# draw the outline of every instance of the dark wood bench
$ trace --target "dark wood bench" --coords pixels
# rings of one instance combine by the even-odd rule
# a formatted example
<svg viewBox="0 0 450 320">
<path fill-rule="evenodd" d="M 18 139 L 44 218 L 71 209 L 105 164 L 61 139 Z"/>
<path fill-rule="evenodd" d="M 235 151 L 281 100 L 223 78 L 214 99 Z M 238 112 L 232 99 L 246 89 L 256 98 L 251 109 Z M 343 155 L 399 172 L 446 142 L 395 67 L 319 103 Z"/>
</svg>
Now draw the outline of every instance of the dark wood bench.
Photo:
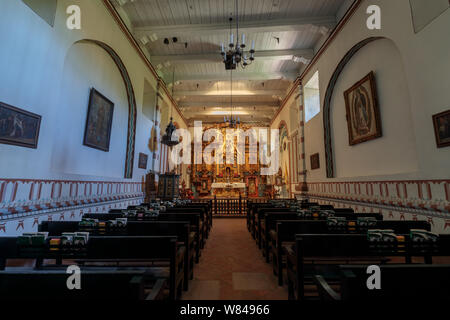
<svg viewBox="0 0 450 320">
<path fill-rule="evenodd" d="M 48 265 L 44 261 L 55 261 L 54 265 L 60 266 L 64 261 L 70 261 L 82 265 L 94 265 L 100 268 L 107 266 L 112 263 L 116 265 L 120 265 L 124 268 L 143 268 L 153 274 L 154 278 L 168 278 L 170 299 L 176 299 L 180 297 L 184 278 L 184 259 L 185 247 L 178 244 L 176 237 L 170 236 L 151 237 L 143 236 L 92 236 L 84 247 L 60 248 L 54 251 L 50 246 L 47 240 L 45 244 L 38 246 L 22 246 L 17 243 L 17 237 L 0 237 L 0 270 L 4 270 L 8 259 L 32 259 L 36 261 L 35 269 L 45 269 Z"/>
<path fill-rule="evenodd" d="M 297 213 L 297 208 L 265 208 L 259 209 L 255 217 L 255 224 L 254 228 L 255 236 L 259 248 L 263 247 L 262 246 L 262 235 L 264 232 L 265 227 L 264 223 L 265 215 L 271 213 L 280 213 L 278 212 L 286 213 L 290 212 L 293 213 Z M 354 214 L 354 210 L 350 208 L 345 208 L 333 209 L 333 207 L 328 205 L 323 205 L 321 206 L 310 203 L 300 203 L 300 209 L 308 209 L 313 206 L 321 209 L 318 210 L 324 210 L 333 211 L 335 216 L 339 216 L 346 217 L 351 214 Z M 382 220 L 383 216 L 377 213 L 368 213 L 363 215 L 366 217 L 374 217 L 377 219 Z M 308 218 L 303 218 L 310 220 L 318 220 L 323 219 L 318 212 L 314 212 L 312 217 Z"/>
<path fill-rule="evenodd" d="M 178 206 L 174 207 L 166 207 L 166 211 L 160 213 L 178 213 L 176 214 L 185 213 L 191 213 L 200 215 L 200 220 L 199 227 L 198 231 L 200 235 L 200 247 L 202 248 L 204 247 L 209 230 L 209 221 L 207 209 L 203 206 L 194 206 L 190 207 L 186 206 Z M 144 204 L 140 206 L 129 206 L 127 210 L 135 210 L 140 208 L 141 207 L 146 207 L 146 205 Z M 144 212 L 137 210 L 138 214 Z M 148 204 L 146 209 L 149 209 Z"/>
<path fill-rule="evenodd" d="M 164 278 L 156 279 L 146 270 L 123 270 L 116 268 L 101 268 L 103 269 L 81 267 L 80 277 L 81 289 L 69 290 L 67 286 L 67 280 L 70 275 L 66 273 L 67 268 L 61 268 L 49 270 L 38 270 L 27 268 L 10 268 L 0 272 L 0 299 L 5 300 L 92 300 L 100 299 L 106 300 L 163 300 L 167 281 Z"/>
<path fill-rule="evenodd" d="M 280 212 L 263 212 L 258 218 L 259 229 L 258 236 L 259 242 L 258 240 L 259 248 L 263 248 L 263 254 L 269 252 L 268 243 L 267 239 L 270 231 L 275 229 L 275 221 L 280 220 L 326 220 L 328 217 L 322 217 L 318 214 L 313 214 L 313 217 L 303 217 L 299 216 L 296 212 L 289 213 L 288 211 Z M 373 218 L 377 220 L 383 220 L 382 214 L 376 213 L 354 213 L 352 209 L 342 209 L 340 210 L 335 210 L 333 214 L 336 217 L 344 218 L 348 220 L 355 220 L 359 218 Z M 269 257 L 270 256 L 266 255 L 267 262 L 269 262 Z"/>
<path fill-rule="evenodd" d="M 339 265 L 340 279 L 338 286 L 338 290 L 334 290 L 322 275 L 314 275 L 314 281 L 318 288 L 319 296 L 322 301 L 366 301 L 375 302 L 408 301 L 406 302 L 417 301 L 422 303 L 425 301 L 450 301 L 450 265 L 379 265 L 381 273 L 381 290 L 369 290 L 366 283 L 369 276 L 367 272 L 368 265 Z"/>
<path fill-rule="evenodd" d="M 353 233 L 362 234 L 366 234 L 369 227 L 363 226 L 358 226 L 357 221 L 353 220 L 347 220 L 348 227 L 346 230 L 338 229 L 329 226 L 327 221 L 303 220 L 276 220 L 276 230 L 271 230 L 269 236 L 270 251 L 272 256 L 273 270 L 274 274 L 278 276 L 278 282 L 280 286 L 283 285 L 283 266 L 285 263 L 285 256 L 282 251 L 283 245 L 287 243 L 291 245 L 294 243 L 297 234 L 349 234 Z M 432 226 L 426 221 L 383 221 L 377 220 L 375 225 L 370 227 L 370 229 L 391 229 L 397 234 L 405 234 L 409 233 L 411 229 L 418 229 L 430 231 Z"/>
<path fill-rule="evenodd" d="M 200 214 L 184 213 L 169 213 L 161 212 L 158 216 L 154 217 L 144 217 L 146 216 L 131 218 L 127 217 L 128 221 L 189 221 L 191 230 L 191 232 L 195 232 L 195 240 L 196 260 L 197 264 L 201 255 L 201 240 L 202 242 L 201 233 L 197 230 L 201 230 L 200 224 L 201 220 L 200 218 Z M 87 218 L 96 219 L 100 221 L 106 221 L 108 220 L 126 217 L 125 213 L 95 213 L 91 214 L 84 214 L 82 218 Z"/>
<path fill-rule="evenodd" d="M 193 279 L 193 274 L 195 255 L 195 233 L 190 233 L 190 226 L 188 221 L 129 221 L 125 227 L 115 227 L 103 229 L 80 227 L 80 221 L 42 221 L 38 228 L 38 231 L 49 232 L 49 236 L 59 236 L 64 232 L 78 232 L 80 231 L 89 232 L 91 236 L 176 236 L 178 241 L 186 247 L 185 254 L 185 262 L 184 291 L 188 290 L 189 279 Z"/>
<path fill-rule="evenodd" d="M 325 277 L 336 278 L 338 265 L 347 264 L 379 265 L 387 263 L 394 257 L 404 257 L 404 263 L 411 263 L 411 257 L 423 257 L 425 263 L 431 264 L 433 256 L 450 256 L 450 235 L 439 235 L 437 243 L 427 245 L 422 243 L 414 243 L 410 240 L 409 235 L 399 235 L 398 241 L 394 242 L 372 243 L 368 238 L 367 234 L 298 234 L 294 245 L 283 245 L 283 249 L 286 255 L 286 264 L 288 284 L 289 299 L 305 299 L 305 283 L 312 283 L 314 275 L 321 275 Z"/>
</svg>

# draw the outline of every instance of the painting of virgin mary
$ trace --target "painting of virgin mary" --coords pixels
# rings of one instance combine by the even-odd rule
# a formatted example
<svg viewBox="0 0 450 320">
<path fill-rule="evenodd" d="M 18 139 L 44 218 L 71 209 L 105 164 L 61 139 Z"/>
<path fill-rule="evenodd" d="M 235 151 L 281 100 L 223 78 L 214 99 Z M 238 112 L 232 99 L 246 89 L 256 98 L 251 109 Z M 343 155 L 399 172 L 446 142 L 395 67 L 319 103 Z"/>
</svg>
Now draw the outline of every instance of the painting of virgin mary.
<svg viewBox="0 0 450 320">
<path fill-rule="evenodd" d="M 349 137 L 349 144 L 354 145 L 377 138 L 382 136 L 380 116 L 374 73 L 371 72 L 344 93 L 346 108 Z"/>
</svg>

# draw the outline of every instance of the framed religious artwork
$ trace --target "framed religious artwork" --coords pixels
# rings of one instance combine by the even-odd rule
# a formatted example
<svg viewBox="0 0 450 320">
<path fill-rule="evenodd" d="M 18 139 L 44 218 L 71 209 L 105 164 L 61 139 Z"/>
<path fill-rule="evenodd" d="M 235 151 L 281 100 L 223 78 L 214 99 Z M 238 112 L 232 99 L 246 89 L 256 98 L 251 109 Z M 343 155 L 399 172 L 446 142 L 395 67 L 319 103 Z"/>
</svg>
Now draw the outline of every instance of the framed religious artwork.
<svg viewBox="0 0 450 320">
<path fill-rule="evenodd" d="M 91 90 L 87 115 L 84 138 L 83 144 L 89 147 L 101 150 L 107 152 L 109 151 L 111 133 L 114 107 L 114 103 L 101 94 L 96 89 L 92 88 Z"/>
<path fill-rule="evenodd" d="M 320 160 L 319 153 L 317 153 L 310 156 L 310 160 L 311 170 L 315 170 L 320 168 Z"/>
<path fill-rule="evenodd" d="M 143 169 L 147 169 L 148 155 L 143 153 L 139 153 L 138 166 L 138 168 Z"/>
<path fill-rule="evenodd" d="M 0 102 L 0 143 L 37 149 L 41 120 L 41 116 Z"/>
<path fill-rule="evenodd" d="M 446 147 L 450 146 L 450 110 L 448 110 L 432 116 L 435 134 L 436 142 L 438 148 Z"/>
<path fill-rule="evenodd" d="M 346 91 L 344 93 L 347 120 L 349 136 L 349 144 L 354 145 L 381 137 L 382 133 L 381 123 L 374 72 L 372 71 L 366 76 Z"/>
</svg>

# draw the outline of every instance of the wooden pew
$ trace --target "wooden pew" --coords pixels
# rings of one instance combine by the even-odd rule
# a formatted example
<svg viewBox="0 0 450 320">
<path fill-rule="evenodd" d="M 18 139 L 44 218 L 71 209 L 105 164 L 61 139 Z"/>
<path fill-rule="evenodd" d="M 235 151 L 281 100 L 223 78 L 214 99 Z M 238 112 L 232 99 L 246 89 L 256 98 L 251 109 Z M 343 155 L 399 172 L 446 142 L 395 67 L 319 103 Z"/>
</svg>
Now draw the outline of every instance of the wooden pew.
<svg viewBox="0 0 450 320">
<path fill-rule="evenodd" d="M 268 235 L 271 229 L 275 229 L 274 221 L 279 220 L 324 220 L 328 217 L 322 217 L 317 214 L 317 216 L 310 218 L 306 218 L 298 216 L 297 212 L 291 212 L 291 217 L 289 217 L 289 211 L 278 212 L 272 211 L 264 211 L 258 217 L 258 223 L 259 227 L 258 236 L 258 244 L 259 248 L 265 248 L 266 243 L 265 239 L 268 239 Z M 334 216 L 349 219 L 356 219 L 364 217 L 369 218 L 374 218 L 377 220 L 383 220 L 382 214 L 376 213 L 354 213 L 352 209 L 348 209 L 348 211 L 340 210 L 335 210 L 333 214 Z M 285 216 L 282 218 L 278 218 L 279 213 Z"/>
<path fill-rule="evenodd" d="M 396 243 L 394 242 L 375 244 L 369 241 L 366 234 L 298 234 L 294 245 L 282 245 L 286 255 L 289 299 L 305 299 L 305 294 L 304 285 L 308 280 L 312 281 L 315 275 L 323 273 L 330 273 L 336 277 L 337 265 L 348 264 L 379 265 L 388 263 L 392 257 L 403 257 L 406 264 L 411 262 L 411 257 L 423 257 L 425 263 L 431 264 L 433 256 L 450 256 L 450 235 L 439 235 L 438 242 L 427 247 L 420 243 L 412 243 L 407 235 L 400 236 L 404 241 Z"/>
<path fill-rule="evenodd" d="M 267 203 L 251 203 L 247 212 L 247 224 L 248 228 L 252 235 L 255 240 L 256 236 L 255 231 L 257 229 L 256 218 L 259 209 L 268 209 L 272 208 L 273 209 L 288 210 L 289 208 L 287 204 L 293 203 L 301 208 L 305 209 L 314 206 L 319 206 L 319 203 L 306 202 L 302 202 L 298 203 L 298 202 L 291 199 L 291 200 L 286 201 L 286 206 L 280 207 L 275 206 L 274 203 L 269 202 Z"/>
<path fill-rule="evenodd" d="M 290 212 L 297 213 L 297 208 L 285 208 L 262 208 L 258 210 L 254 218 L 255 219 L 254 226 L 255 239 L 257 240 L 258 246 L 260 249 L 262 244 L 261 241 L 261 236 L 263 232 L 264 226 L 264 222 L 265 214 L 270 213 L 281 212 L 285 213 Z M 345 208 L 333 209 L 332 206 L 326 205 L 321 206 L 317 206 L 312 203 L 301 203 L 300 209 L 307 209 L 312 206 L 320 207 L 320 210 L 331 210 L 335 212 L 335 215 L 344 216 L 351 213 L 354 213 L 354 210 L 350 208 Z M 373 216 L 372 215 L 378 219 L 382 219 L 382 215 L 378 214 L 374 214 L 368 213 L 367 217 Z"/>
<path fill-rule="evenodd" d="M 200 235 L 200 245 L 202 249 L 205 244 L 206 239 L 208 235 L 209 226 L 209 222 L 208 213 L 204 206 L 198 207 L 200 206 L 193 207 L 179 206 L 181 207 L 175 206 L 177 207 L 167 207 L 165 211 L 160 213 L 191 213 L 200 214 L 200 222 L 198 231 Z M 134 210 L 139 209 L 139 207 L 145 207 L 145 204 L 140 206 L 129 206 L 127 210 Z M 138 210 L 138 213 L 143 212 Z M 194 225 L 192 229 L 195 229 Z"/>
<path fill-rule="evenodd" d="M 36 269 L 45 269 L 44 260 L 50 259 L 55 260 L 57 265 L 66 260 L 74 261 L 80 265 L 95 264 L 100 268 L 104 267 L 108 263 L 122 264 L 124 268 L 137 268 L 129 263 L 138 263 L 138 268 L 144 268 L 156 278 L 168 278 L 170 291 L 169 290 L 170 299 L 173 300 L 180 297 L 184 278 L 184 255 L 185 247 L 177 244 L 177 238 L 172 236 L 149 237 L 145 236 L 92 236 L 85 247 L 74 247 L 70 249 L 51 250 L 48 241 L 45 245 L 37 247 L 23 247 L 17 244 L 17 237 L 0 237 L 0 270 L 4 270 L 8 259 L 34 259 L 36 262 Z M 153 266 L 155 262 L 168 264 L 168 266 L 158 267 Z M 152 267 L 147 264 L 152 263 Z"/>
<path fill-rule="evenodd" d="M 278 276 L 278 282 L 280 286 L 283 285 L 283 266 L 285 258 L 282 249 L 284 244 L 288 243 L 292 245 L 294 243 L 297 234 L 348 234 L 352 233 L 361 234 L 366 234 L 369 227 L 358 227 L 356 220 L 347 220 L 347 223 L 355 226 L 353 227 L 348 227 L 347 230 L 336 230 L 329 227 L 326 220 L 319 221 L 313 220 L 276 220 L 276 230 L 270 231 L 270 250 L 272 257 L 273 268 L 274 274 Z M 383 221 L 377 220 L 376 225 L 369 228 L 372 229 L 391 229 L 397 234 L 408 234 L 411 229 L 418 229 L 430 231 L 432 226 L 426 221 Z"/>
<path fill-rule="evenodd" d="M 195 260 L 197 264 L 201 255 L 201 249 L 200 245 L 202 240 L 200 232 L 197 230 L 201 230 L 200 225 L 200 214 L 190 213 L 168 213 L 162 212 L 156 217 L 143 217 L 141 218 L 137 217 L 134 219 L 128 217 L 127 216 L 128 221 L 189 221 L 191 232 L 194 232 L 195 242 L 194 244 L 196 253 L 196 258 Z M 93 213 L 89 214 L 84 214 L 82 218 L 89 218 L 96 219 L 100 221 L 105 221 L 120 218 L 127 217 L 123 213 Z"/>
<path fill-rule="evenodd" d="M 186 292 L 188 289 L 189 279 L 193 279 L 193 274 L 195 254 L 195 236 L 190 233 L 190 226 L 188 221 L 181 222 L 167 221 L 129 221 L 125 227 L 119 228 L 115 227 L 102 230 L 89 228 L 80 227 L 80 221 L 42 221 L 38 227 L 38 231 L 43 232 L 48 232 L 50 236 L 59 236 L 64 232 L 77 232 L 82 231 L 89 232 L 90 236 L 172 236 L 176 236 L 178 241 L 186 247 L 185 254 L 185 266 L 184 283 L 183 287 Z"/>
<path fill-rule="evenodd" d="M 167 207 L 165 212 L 170 212 L 181 213 L 179 212 L 188 213 L 200 213 L 202 223 L 201 224 L 203 237 L 204 239 L 208 238 L 210 230 L 212 226 L 212 210 L 210 204 L 206 203 L 187 203 L 189 204 L 178 205 L 174 207 Z M 142 207 L 150 208 L 150 204 L 145 203 L 141 204 L 141 208 Z M 135 208 L 140 206 L 130 206 L 129 209 Z"/>
<path fill-rule="evenodd" d="M 178 214 L 198 214 L 200 215 L 200 219 L 198 229 L 197 229 L 200 235 L 200 248 L 204 248 L 208 234 L 209 223 L 206 210 L 203 208 L 196 207 L 188 208 L 172 207 L 174 208 L 167 208 L 165 212 L 160 212 L 167 214 L 171 213 Z"/>
<path fill-rule="evenodd" d="M 339 291 L 334 291 L 322 275 L 314 275 L 314 281 L 318 288 L 319 296 L 322 301 L 368 301 L 373 302 L 410 301 L 419 301 L 423 303 L 424 301 L 450 301 L 450 265 L 383 265 L 379 266 L 381 271 L 381 290 L 368 290 L 366 281 L 369 276 L 367 273 L 367 265 L 341 265 L 339 268 L 340 276 Z"/>
<path fill-rule="evenodd" d="M 213 220 L 212 211 L 212 205 L 210 200 L 208 203 L 193 202 L 183 205 L 186 207 L 191 208 L 195 208 L 199 207 L 204 209 L 206 213 L 207 227 L 208 225 L 207 234 L 207 238 L 209 235 L 209 233 L 212 227 Z"/>
<path fill-rule="evenodd" d="M 166 284 L 166 279 L 154 279 L 148 274 L 147 270 L 123 270 L 116 268 L 91 268 L 81 267 L 80 280 L 81 286 L 80 290 L 69 290 L 66 283 L 69 276 L 66 271 L 66 268 L 62 268 L 47 270 L 38 270 L 27 268 L 10 268 L 0 272 L 0 299 L 7 300 L 92 300 L 100 299 L 115 300 L 159 300 L 163 299 L 163 294 Z M 149 293 L 148 291 L 149 285 L 151 289 Z"/>
</svg>

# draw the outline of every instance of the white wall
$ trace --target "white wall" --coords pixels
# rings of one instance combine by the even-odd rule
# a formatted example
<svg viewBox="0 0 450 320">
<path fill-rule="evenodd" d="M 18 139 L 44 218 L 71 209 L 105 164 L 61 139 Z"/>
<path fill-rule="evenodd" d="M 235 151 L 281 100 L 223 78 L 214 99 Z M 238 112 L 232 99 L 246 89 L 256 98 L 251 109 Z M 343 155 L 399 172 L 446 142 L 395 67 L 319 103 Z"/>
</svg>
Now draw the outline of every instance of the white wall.
<svg viewBox="0 0 450 320">
<path fill-rule="evenodd" d="M 127 96 L 123 81 L 118 69 L 106 51 L 94 44 L 78 43 L 71 47 L 67 56 L 64 67 L 59 100 L 59 107 L 56 111 L 58 120 L 54 125 L 55 134 L 53 140 L 53 145 L 51 159 L 51 171 L 66 174 L 86 175 L 123 178 L 125 153 L 125 147 L 127 136 L 127 129 L 128 107 Z M 109 150 L 106 152 L 82 145 L 86 121 L 90 89 L 93 87 L 114 103 L 114 110 Z"/>
<path fill-rule="evenodd" d="M 138 181 L 145 170 L 137 169 L 138 152 L 150 153 L 147 146 L 150 135 L 150 122 L 141 115 L 143 98 L 144 78 L 156 87 L 156 80 L 114 21 L 100 0 L 91 1 L 83 0 L 77 2 L 81 9 L 82 17 L 82 29 L 70 31 L 65 26 L 67 17 L 65 10 L 73 2 L 63 0 L 59 1 L 54 28 L 47 24 L 27 6 L 20 1 L 6 0 L 0 2 L 0 30 L 3 46 L 9 49 L 0 51 L 0 69 L 2 73 L 0 80 L 0 100 L 11 105 L 42 115 L 42 122 L 38 150 L 0 144 L 1 160 L 0 178 L 68 178 L 93 179 L 106 178 L 123 179 L 125 158 L 128 109 L 125 87 L 116 66 L 106 52 L 92 45 L 74 43 L 83 39 L 93 39 L 103 41 L 114 49 L 124 62 L 132 81 L 138 110 L 136 134 L 135 160 L 133 180 Z M 113 126 L 110 153 L 105 153 L 82 145 L 89 93 L 92 85 L 115 103 Z"/>
<path fill-rule="evenodd" d="M 382 212 L 386 219 L 416 219 L 430 221 L 435 232 L 444 233 L 450 232 L 448 217 L 450 213 L 450 148 L 436 148 L 432 115 L 450 109 L 450 42 L 447 37 L 450 26 L 450 9 L 443 12 L 418 33 L 414 31 L 409 0 L 364 0 L 359 7 L 315 63 L 303 77 L 302 82 L 307 83 L 318 70 L 322 111 L 305 125 L 305 153 L 309 196 L 321 203 L 328 203 L 341 207 L 352 207 L 358 212 Z M 374 71 L 377 85 L 383 137 L 349 147 L 344 97 L 343 93 L 370 72 Z M 370 37 L 381 37 L 385 38 L 370 43 L 357 52 L 341 72 L 333 92 L 330 117 L 335 178 L 326 178 L 323 115 L 323 105 L 327 87 L 334 72 L 342 59 L 353 46 Z M 382 30 L 369 30 L 366 26 L 367 15 L 366 10 L 369 5 L 378 5 L 381 9 Z M 310 170 L 310 155 L 320 153 L 320 170 Z M 288 119 L 288 114 L 282 111 L 273 123 Z"/>
<path fill-rule="evenodd" d="M 410 8 L 408 0 L 391 1 L 387 0 L 376 1 L 364 1 L 358 9 L 317 62 L 304 78 L 303 83 L 307 82 L 318 69 L 320 77 L 320 87 L 322 110 L 325 92 L 332 74 L 347 51 L 360 41 L 372 36 L 380 36 L 390 39 L 376 41 L 368 45 L 355 55 L 342 72 L 334 91 L 331 104 L 332 143 L 334 152 L 335 174 L 336 178 L 331 180 L 354 179 L 400 179 L 405 178 L 430 179 L 449 178 L 450 148 L 437 149 L 431 118 L 433 114 L 449 109 L 450 93 L 447 86 L 450 81 L 450 41 L 446 41 L 450 27 L 450 10 L 446 11 L 418 34 L 414 34 Z M 348 143 L 348 132 L 345 117 L 345 105 L 342 93 L 372 70 L 376 73 L 383 132 L 382 138 L 350 147 Z M 320 152 L 321 169 L 308 172 L 308 181 L 331 181 L 326 178 L 323 130 L 323 112 L 305 125 L 306 160 L 313 153 Z M 382 30 L 369 30 L 366 26 L 366 7 L 373 4 L 379 5 L 382 13 Z"/>
<path fill-rule="evenodd" d="M 155 89 L 157 80 L 123 33 L 101 0 L 79 0 L 75 3 L 81 7 L 81 30 L 69 30 L 66 26 L 66 8 L 75 2 L 68 0 L 58 0 L 54 27 L 50 26 L 20 0 L 1 0 L 0 5 L 0 36 L 3 48 L 0 52 L 0 101 L 42 116 L 38 147 L 34 149 L 0 144 L 0 210 L 2 219 L 10 218 L 9 223 L 15 223 L 16 215 L 7 215 L 6 203 L 23 213 L 26 228 L 34 224 L 31 216 L 44 214 L 33 206 L 39 201 L 54 204 L 81 197 L 92 197 L 98 200 L 120 194 L 121 198 L 139 198 L 142 194 L 139 183 L 147 170 L 137 168 L 139 151 L 149 155 L 148 169 L 151 169 L 153 155 L 147 147 L 153 122 L 141 114 L 145 79 Z M 115 104 L 109 153 L 83 146 L 83 141 L 90 87 L 97 89 Z M 124 171 L 128 121 L 128 103 L 124 83 L 117 67 L 107 53 L 93 44 L 79 43 L 83 39 L 97 40 L 106 43 L 120 56 L 131 79 L 137 106 L 137 115 L 133 179 L 124 179 Z M 172 104 L 165 93 L 160 92 L 170 108 Z M 83 186 L 102 186 L 86 192 Z M 70 212 L 71 207 L 64 207 L 53 211 Z M 4 233 L 0 220 L 0 236 Z M 22 230 L 20 222 L 16 230 Z"/>
</svg>

